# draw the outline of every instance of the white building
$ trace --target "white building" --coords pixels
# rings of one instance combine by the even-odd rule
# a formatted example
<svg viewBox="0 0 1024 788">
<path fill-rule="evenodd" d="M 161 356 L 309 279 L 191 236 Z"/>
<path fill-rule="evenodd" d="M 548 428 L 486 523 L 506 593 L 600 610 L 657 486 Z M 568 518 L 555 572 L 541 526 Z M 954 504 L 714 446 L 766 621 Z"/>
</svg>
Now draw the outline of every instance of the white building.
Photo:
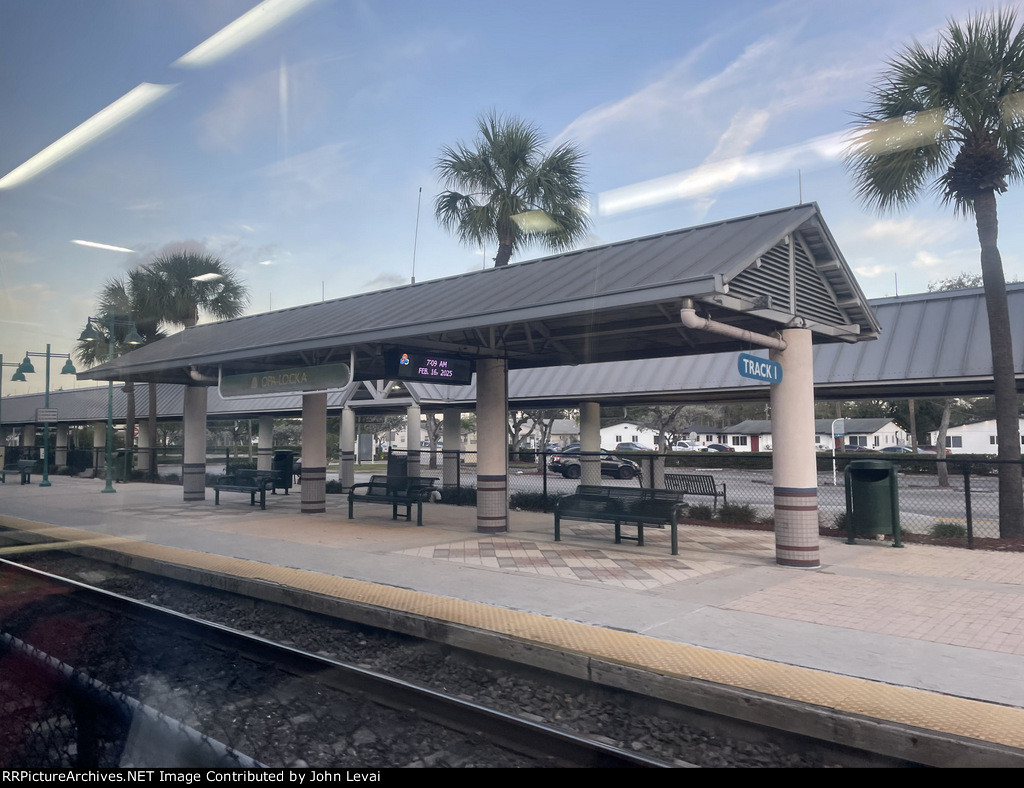
<svg viewBox="0 0 1024 788">
<path fill-rule="evenodd" d="M 946 447 L 953 453 L 980 454 L 997 454 L 998 449 L 996 442 L 996 424 L 995 419 L 947 428 Z M 929 433 L 929 440 L 934 446 L 938 439 L 938 430 Z M 1024 434 L 1024 419 L 1019 419 L 1019 427 Z M 1024 444 L 1024 436 L 1021 443 Z"/>
<path fill-rule="evenodd" d="M 858 445 L 873 449 L 878 449 L 907 443 L 910 439 L 906 432 L 890 419 L 882 418 L 841 419 L 836 425 L 835 445 Z M 726 444 L 738 451 L 771 451 L 771 420 L 747 420 L 724 430 Z M 833 419 L 815 419 L 815 444 L 821 451 L 833 449 Z"/>
<path fill-rule="evenodd" d="M 619 443 L 638 443 L 653 450 L 657 444 L 657 431 L 641 427 L 635 423 L 629 422 L 622 422 L 600 429 L 602 450 L 614 450 Z"/>
</svg>

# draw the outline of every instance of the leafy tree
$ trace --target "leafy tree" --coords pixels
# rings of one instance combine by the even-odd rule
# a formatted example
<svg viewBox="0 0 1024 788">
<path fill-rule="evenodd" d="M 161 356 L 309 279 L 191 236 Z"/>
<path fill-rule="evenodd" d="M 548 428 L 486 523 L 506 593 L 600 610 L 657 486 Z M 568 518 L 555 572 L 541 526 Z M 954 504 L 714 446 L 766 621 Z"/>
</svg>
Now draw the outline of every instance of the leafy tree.
<svg viewBox="0 0 1024 788">
<path fill-rule="evenodd" d="M 544 152 L 545 141 L 536 127 L 516 117 L 503 117 L 493 112 L 478 119 L 478 136 L 472 148 L 460 142 L 454 147 L 445 146 L 436 164 L 436 170 L 446 190 L 435 198 L 435 215 L 439 224 L 468 245 L 479 246 L 489 241 L 497 243 L 496 267 L 506 265 L 514 253 L 531 240 L 537 240 L 554 250 L 569 249 L 585 237 L 589 227 L 583 184 L 583 154 L 573 143 L 563 143 L 549 153 Z"/>
<path fill-rule="evenodd" d="M 962 24 L 952 20 L 933 48 L 914 42 L 891 60 L 872 93 L 868 110 L 858 116 L 864 123 L 846 157 L 861 200 L 882 212 L 906 206 L 929 187 L 959 214 L 974 216 L 981 249 L 981 273 L 984 286 L 992 353 L 999 459 L 1020 460 L 1020 440 L 1010 327 L 1004 275 L 997 240 L 996 194 L 1005 192 L 1009 182 L 1020 181 L 1024 166 L 1024 29 L 1018 29 L 1014 13 L 1006 10 L 972 17 Z M 1019 462 L 1006 462 L 999 469 L 1000 532 L 1003 537 L 1024 535 L 1024 500 Z"/>
</svg>

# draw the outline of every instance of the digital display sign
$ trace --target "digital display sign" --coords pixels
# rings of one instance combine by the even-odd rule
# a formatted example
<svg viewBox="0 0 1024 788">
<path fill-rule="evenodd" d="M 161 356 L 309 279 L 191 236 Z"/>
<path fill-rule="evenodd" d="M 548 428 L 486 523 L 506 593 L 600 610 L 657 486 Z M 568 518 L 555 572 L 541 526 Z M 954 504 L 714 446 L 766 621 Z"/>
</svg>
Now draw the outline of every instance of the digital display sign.
<svg viewBox="0 0 1024 788">
<path fill-rule="evenodd" d="M 385 358 L 387 374 L 399 380 L 419 381 L 453 385 L 467 385 L 471 383 L 473 371 L 473 361 L 414 349 L 406 350 L 400 349 L 389 352 Z"/>
</svg>

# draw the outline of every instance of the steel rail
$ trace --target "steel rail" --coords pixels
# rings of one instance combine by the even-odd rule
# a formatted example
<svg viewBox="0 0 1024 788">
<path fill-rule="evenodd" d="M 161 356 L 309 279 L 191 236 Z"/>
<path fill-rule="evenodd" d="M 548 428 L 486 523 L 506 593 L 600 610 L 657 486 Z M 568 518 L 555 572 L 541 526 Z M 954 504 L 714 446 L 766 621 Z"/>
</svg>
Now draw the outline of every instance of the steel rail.
<svg viewBox="0 0 1024 788">
<path fill-rule="evenodd" d="M 0 558 L 0 574 L 11 573 L 68 589 L 92 606 L 182 635 L 208 646 L 241 654 L 255 660 L 273 664 L 290 673 L 343 692 L 360 695 L 375 702 L 468 734 L 480 735 L 491 743 L 538 759 L 550 765 L 593 768 L 666 768 L 668 764 L 568 733 L 372 671 L 273 642 L 263 638 L 199 619 L 5 560 Z"/>
</svg>

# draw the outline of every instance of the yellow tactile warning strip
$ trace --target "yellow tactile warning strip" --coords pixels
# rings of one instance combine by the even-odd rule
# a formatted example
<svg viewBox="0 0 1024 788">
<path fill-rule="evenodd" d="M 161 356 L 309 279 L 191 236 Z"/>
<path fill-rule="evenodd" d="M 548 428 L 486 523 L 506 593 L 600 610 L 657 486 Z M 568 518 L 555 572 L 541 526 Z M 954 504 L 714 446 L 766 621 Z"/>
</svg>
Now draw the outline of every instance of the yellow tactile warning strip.
<svg viewBox="0 0 1024 788">
<path fill-rule="evenodd" d="M 240 577 L 250 578 L 366 604 L 428 617 L 499 634 L 559 650 L 568 651 L 676 677 L 688 677 L 873 718 L 1024 749 L 1024 710 L 890 685 L 655 639 L 640 635 L 377 584 L 126 539 L 99 537 L 87 532 L 0 516 L 0 525 L 30 531 L 46 538 L 83 544 L 90 543 L 128 554 Z"/>
</svg>

